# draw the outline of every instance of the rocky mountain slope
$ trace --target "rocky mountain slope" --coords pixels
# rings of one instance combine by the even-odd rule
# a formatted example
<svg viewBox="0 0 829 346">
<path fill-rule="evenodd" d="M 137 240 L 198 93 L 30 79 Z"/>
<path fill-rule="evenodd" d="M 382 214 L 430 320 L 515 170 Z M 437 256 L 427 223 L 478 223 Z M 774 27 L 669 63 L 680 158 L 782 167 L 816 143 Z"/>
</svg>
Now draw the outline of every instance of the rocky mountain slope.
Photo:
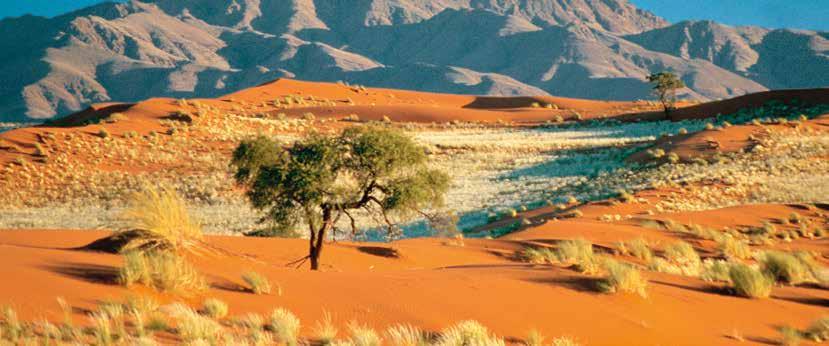
<svg viewBox="0 0 829 346">
<path fill-rule="evenodd" d="M 0 122 L 48 118 L 67 114 L 96 102 L 138 100 L 156 96 L 187 97 L 213 97 L 282 77 L 321 81 L 344 81 L 372 86 L 457 93 L 504 95 L 556 95 L 585 98 L 630 100 L 648 97 L 649 89 L 643 78 L 650 71 L 672 69 L 679 73 L 689 87 L 685 96 L 700 99 L 715 99 L 773 88 L 826 86 L 829 78 L 828 33 L 752 28 L 733 28 L 708 22 L 672 24 L 623 0 L 250 0 L 146 0 L 123 3 L 105 3 L 51 19 L 29 16 L 0 20 L 0 101 Z"/>
</svg>

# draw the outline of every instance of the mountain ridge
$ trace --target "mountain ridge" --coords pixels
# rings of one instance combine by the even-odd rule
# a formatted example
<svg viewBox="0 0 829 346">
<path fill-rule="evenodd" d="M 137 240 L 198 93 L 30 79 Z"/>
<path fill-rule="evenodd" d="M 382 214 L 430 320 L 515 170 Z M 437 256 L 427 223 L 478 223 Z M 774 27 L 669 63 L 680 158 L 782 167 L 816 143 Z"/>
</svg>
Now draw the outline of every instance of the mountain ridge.
<svg viewBox="0 0 829 346">
<path fill-rule="evenodd" d="M 70 114 L 96 102 L 131 102 L 156 96 L 177 97 L 213 97 L 282 77 L 319 81 L 346 81 L 370 86 L 465 94 L 506 95 L 558 95 L 567 97 L 628 100 L 647 98 L 650 90 L 643 77 L 654 70 L 675 70 L 689 86 L 682 96 L 701 100 L 731 97 L 771 89 L 829 86 L 829 34 L 811 31 L 746 27 L 733 28 L 712 22 L 683 22 L 672 24 L 623 0 L 440 0 L 422 1 L 388 0 L 331 1 L 291 0 L 288 7 L 276 0 L 135 0 L 124 3 L 104 3 L 50 19 L 32 16 L 0 19 L 0 51 L 0 78 L 8 83 L 0 87 L 0 121 L 28 121 Z"/>
</svg>

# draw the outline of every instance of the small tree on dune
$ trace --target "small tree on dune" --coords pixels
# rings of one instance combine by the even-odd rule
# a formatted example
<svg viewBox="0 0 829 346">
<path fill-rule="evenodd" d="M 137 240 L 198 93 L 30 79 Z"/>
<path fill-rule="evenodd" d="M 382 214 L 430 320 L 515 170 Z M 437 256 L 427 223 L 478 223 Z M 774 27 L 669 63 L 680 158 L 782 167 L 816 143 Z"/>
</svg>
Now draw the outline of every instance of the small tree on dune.
<svg viewBox="0 0 829 346">
<path fill-rule="evenodd" d="M 675 108 L 675 104 L 677 100 L 676 91 L 686 87 L 683 81 L 678 78 L 673 72 L 660 72 L 658 73 L 654 73 L 648 76 L 647 80 L 654 85 L 653 90 L 654 95 L 658 97 L 664 108 L 666 115 Z"/>
<path fill-rule="evenodd" d="M 264 137 L 243 141 L 233 153 L 232 165 L 236 167 L 235 180 L 248 188 L 247 196 L 255 208 L 266 211 L 265 219 L 284 229 L 293 229 L 302 223 L 307 225 L 309 234 L 309 254 L 303 259 L 310 259 L 312 270 L 317 270 L 325 239 L 341 218 L 347 218 L 355 235 L 358 230 L 353 213 L 360 210 L 385 223 L 389 232 L 397 229 L 392 219 L 418 215 L 430 216 L 422 210 L 441 206 L 450 181 L 446 173 L 426 168 L 426 153 L 404 134 L 392 129 L 371 126 L 348 128 L 336 137 L 313 134 L 287 148 L 272 140 Z"/>
</svg>

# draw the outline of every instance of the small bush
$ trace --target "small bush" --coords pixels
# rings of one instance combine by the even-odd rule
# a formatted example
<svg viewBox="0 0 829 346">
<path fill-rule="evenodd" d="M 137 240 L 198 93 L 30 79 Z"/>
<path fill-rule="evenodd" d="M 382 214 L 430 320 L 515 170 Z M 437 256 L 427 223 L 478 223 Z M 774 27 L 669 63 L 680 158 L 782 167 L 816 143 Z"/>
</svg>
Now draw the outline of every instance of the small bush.
<svg viewBox="0 0 829 346">
<path fill-rule="evenodd" d="M 560 262 L 575 264 L 577 269 L 578 270 L 584 273 L 594 273 L 598 271 L 599 263 L 593 251 L 592 244 L 584 239 L 576 239 L 563 241 L 559 245 L 556 254 L 556 256 Z"/>
<path fill-rule="evenodd" d="M 196 269 L 183 258 L 173 253 L 165 252 L 146 252 L 132 251 L 124 254 L 124 264 L 119 273 L 119 280 L 123 285 L 128 286 L 138 283 L 152 287 L 162 291 L 168 291 L 185 292 L 202 290 L 207 288 L 206 280 Z"/>
<path fill-rule="evenodd" d="M 110 133 L 105 129 L 103 128 L 99 130 L 98 135 L 100 138 L 105 139 L 110 137 L 111 136 Z"/>
<path fill-rule="evenodd" d="M 220 319 L 226 317 L 228 313 L 228 305 L 224 302 L 217 299 L 212 298 L 204 301 L 202 307 L 202 313 L 209 317 L 216 319 Z"/>
<path fill-rule="evenodd" d="M 109 115 L 104 121 L 108 123 L 115 123 L 123 120 L 127 120 L 128 118 L 125 114 L 116 112 Z"/>
<path fill-rule="evenodd" d="M 273 332 L 276 341 L 288 345 L 296 345 L 301 327 L 300 321 L 294 314 L 287 310 L 282 308 L 280 308 L 273 311 L 270 317 L 269 329 Z"/>
<path fill-rule="evenodd" d="M 418 328 L 410 325 L 406 325 L 398 324 L 387 329 L 385 334 L 388 344 L 399 346 L 429 346 L 429 341 L 424 332 Z"/>
<path fill-rule="evenodd" d="M 262 275 L 256 272 L 250 271 L 242 275 L 242 279 L 248 286 L 249 290 L 253 293 L 258 295 L 267 294 L 271 294 L 271 287 L 270 283 L 268 279 Z"/>
<path fill-rule="evenodd" d="M 608 293 L 626 292 L 631 293 L 635 293 L 643 297 L 647 297 L 647 280 L 643 277 L 639 271 L 630 265 L 619 262 L 614 260 L 608 259 L 605 264 L 605 269 L 607 270 L 607 274 L 599 283 L 601 291 Z"/>
<path fill-rule="evenodd" d="M 735 264 L 730 267 L 729 273 L 730 279 L 733 284 L 733 287 L 737 295 L 750 298 L 766 298 L 770 296 L 774 282 L 772 278 L 760 271 L 743 264 Z"/>
<path fill-rule="evenodd" d="M 490 334 L 489 330 L 478 322 L 469 320 L 460 322 L 442 331 L 441 335 L 436 345 L 441 346 L 473 345 L 480 346 L 505 346 L 504 340 L 499 338 L 494 335 Z"/>
</svg>

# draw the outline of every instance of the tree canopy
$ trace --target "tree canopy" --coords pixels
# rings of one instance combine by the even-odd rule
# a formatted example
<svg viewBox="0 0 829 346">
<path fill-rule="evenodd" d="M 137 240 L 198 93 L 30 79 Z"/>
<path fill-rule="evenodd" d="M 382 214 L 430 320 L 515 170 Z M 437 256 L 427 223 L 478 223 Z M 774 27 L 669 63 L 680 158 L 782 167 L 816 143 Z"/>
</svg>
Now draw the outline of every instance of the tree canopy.
<svg viewBox="0 0 829 346">
<path fill-rule="evenodd" d="M 266 137 L 243 141 L 234 152 L 231 164 L 236 167 L 235 180 L 248 188 L 247 195 L 254 208 L 265 211 L 265 219 L 282 229 L 294 229 L 304 223 L 308 228 L 310 239 L 309 256 L 312 269 L 318 269 L 320 255 L 326 235 L 343 217 L 349 221 L 353 232 L 358 232 L 353 212 L 361 210 L 382 221 L 390 232 L 397 230 L 394 217 L 406 218 L 416 215 L 425 215 L 425 209 L 442 207 L 444 194 L 449 187 L 450 179 L 446 174 L 426 167 L 426 152 L 404 134 L 396 130 L 380 127 L 366 126 L 349 128 L 336 136 L 312 134 L 288 147 Z"/>
<path fill-rule="evenodd" d="M 686 87 L 683 81 L 677 77 L 673 72 L 660 72 L 658 73 L 654 73 L 648 76 L 647 80 L 654 85 L 653 88 L 653 93 L 658 97 L 664 108 L 666 114 L 675 107 L 676 100 L 676 91 Z"/>
</svg>

